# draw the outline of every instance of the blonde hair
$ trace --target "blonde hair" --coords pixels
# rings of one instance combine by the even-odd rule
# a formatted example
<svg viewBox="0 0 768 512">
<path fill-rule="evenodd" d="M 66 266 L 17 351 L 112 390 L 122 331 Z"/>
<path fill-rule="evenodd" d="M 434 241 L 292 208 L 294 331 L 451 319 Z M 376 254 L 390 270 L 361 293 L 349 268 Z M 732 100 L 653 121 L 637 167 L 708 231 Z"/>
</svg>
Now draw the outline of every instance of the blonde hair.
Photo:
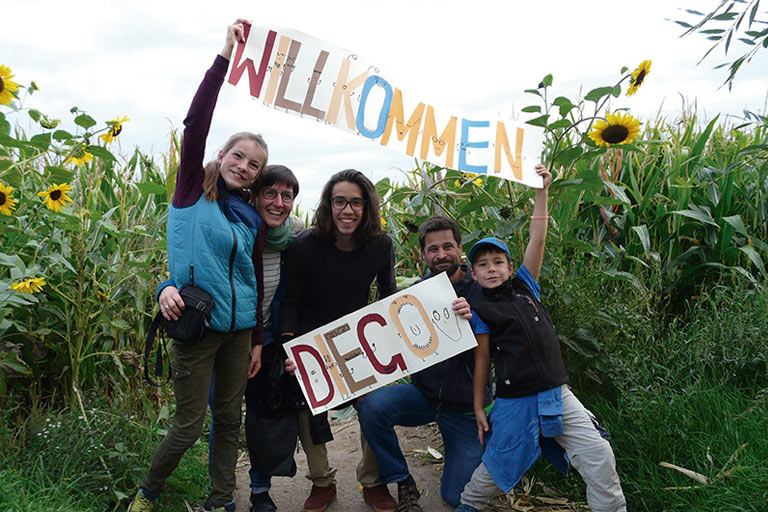
<svg viewBox="0 0 768 512">
<path fill-rule="evenodd" d="M 217 184 L 220 174 L 220 164 L 217 158 L 204 165 L 205 176 L 203 183 L 203 189 L 207 200 L 214 201 L 218 199 L 218 189 Z M 220 151 L 226 154 L 241 140 L 249 140 L 254 142 L 264 153 L 264 160 L 258 174 L 266 167 L 268 159 L 268 148 L 266 143 L 261 135 L 250 132 L 238 132 L 231 136 L 223 146 Z M 252 189 L 253 183 L 247 188 Z"/>
</svg>

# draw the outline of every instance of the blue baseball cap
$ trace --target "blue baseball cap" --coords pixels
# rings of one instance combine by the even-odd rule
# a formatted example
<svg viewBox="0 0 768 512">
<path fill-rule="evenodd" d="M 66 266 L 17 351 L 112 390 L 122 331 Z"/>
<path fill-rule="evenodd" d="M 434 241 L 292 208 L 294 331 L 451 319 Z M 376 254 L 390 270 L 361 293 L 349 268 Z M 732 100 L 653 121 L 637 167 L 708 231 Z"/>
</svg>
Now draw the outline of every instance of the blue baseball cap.
<svg viewBox="0 0 768 512">
<path fill-rule="evenodd" d="M 471 266 L 473 262 L 475 253 L 484 246 L 491 246 L 500 249 L 505 252 L 508 257 L 508 259 L 511 263 L 511 256 L 506 243 L 499 239 L 495 237 L 487 237 L 476 242 L 471 248 L 469 252 L 468 257 Z"/>
</svg>

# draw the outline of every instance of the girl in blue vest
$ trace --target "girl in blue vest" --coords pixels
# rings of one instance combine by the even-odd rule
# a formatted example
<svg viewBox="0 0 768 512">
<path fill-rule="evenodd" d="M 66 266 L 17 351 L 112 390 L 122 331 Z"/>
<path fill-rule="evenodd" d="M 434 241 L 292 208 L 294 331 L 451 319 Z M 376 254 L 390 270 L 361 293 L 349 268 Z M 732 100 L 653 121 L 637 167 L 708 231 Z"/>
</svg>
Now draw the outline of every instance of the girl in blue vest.
<svg viewBox="0 0 768 512">
<path fill-rule="evenodd" d="M 216 420 L 210 469 L 212 492 L 203 509 L 209 511 L 234 511 L 235 470 L 241 415 L 241 403 L 248 376 L 253 376 L 259 369 L 263 337 L 261 303 L 263 274 L 261 257 L 265 239 L 262 218 L 242 195 L 256 180 L 267 161 L 268 149 L 261 136 L 246 132 L 234 134 L 219 152 L 217 158 L 204 166 L 205 144 L 218 94 L 225 77 L 235 42 L 244 42 L 245 20 L 238 20 L 227 28 L 226 43 L 202 81 L 187 114 L 173 201 L 168 217 L 167 239 L 170 280 L 162 285 L 159 301 L 165 319 L 178 318 L 185 306 L 178 290 L 192 283 L 210 293 L 215 301 L 210 326 L 200 341 L 188 344 L 174 343 L 172 366 L 176 407 L 173 425 L 156 451 L 149 470 L 128 510 L 132 512 L 148 512 L 183 455 L 199 438 L 205 416 L 214 365 L 219 370 L 215 374 L 213 409 Z"/>
</svg>

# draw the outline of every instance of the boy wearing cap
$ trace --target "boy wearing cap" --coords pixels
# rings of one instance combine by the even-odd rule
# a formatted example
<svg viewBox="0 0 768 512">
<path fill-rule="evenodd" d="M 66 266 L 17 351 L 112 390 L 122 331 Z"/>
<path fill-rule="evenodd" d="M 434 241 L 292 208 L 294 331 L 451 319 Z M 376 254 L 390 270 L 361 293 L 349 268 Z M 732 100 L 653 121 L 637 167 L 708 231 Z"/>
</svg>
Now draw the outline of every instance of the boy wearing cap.
<svg viewBox="0 0 768 512">
<path fill-rule="evenodd" d="M 488 442 L 481 462 L 464 488 L 457 511 L 475 511 L 483 509 L 500 488 L 506 492 L 512 489 L 541 454 L 563 472 L 567 472 L 569 460 L 587 483 L 587 501 L 594 512 L 627 511 L 615 465 L 615 459 L 610 445 L 588 411 L 571 392 L 556 333 L 549 314 L 540 302 L 540 287 L 537 281 L 541 270 L 547 227 L 547 200 L 551 174 L 540 164 L 535 169 L 543 179 L 543 187 L 537 190 L 530 228 L 530 238 L 521 267 L 515 273 L 507 246 L 500 239 L 488 238 L 478 241 L 468 253 L 473 276 L 483 289 L 482 295 L 473 304 L 472 326 L 478 342 L 475 352 L 474 405 L 480 443 Z M 483 393 L 490 366 L 492 352 L 495 365 L 496 400 L 490 414 L 490 423 L 483 406 Z"/>
</svg>

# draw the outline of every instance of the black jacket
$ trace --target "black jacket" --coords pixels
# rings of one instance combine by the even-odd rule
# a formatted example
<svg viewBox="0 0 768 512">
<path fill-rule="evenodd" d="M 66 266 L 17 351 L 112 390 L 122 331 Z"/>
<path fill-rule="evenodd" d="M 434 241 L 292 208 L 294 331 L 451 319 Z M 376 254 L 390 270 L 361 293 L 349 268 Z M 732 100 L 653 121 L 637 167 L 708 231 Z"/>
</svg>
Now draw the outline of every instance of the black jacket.
<svg viewBox="0 0 768 512">
<path fill-rule="evenodd" d="M 548 312 L 523 281 L 516 277 L 493 289 L 483 289 L 482 294 L 473 305 L 474 310 L 490 329 L 490 346 L 495 365 L 496 383 L 496 396 L 504 398 L 515 398 L 534 394 L 567 383 L 568 379 L 559 344 L 559 340 Z"/>
<path fill-rule="evenodd" d="M 470 412 L 474 411 L 473 398 L 474 350 L 468 350 L 412 375 L 411 381 L 434 405 L 438 410 L 446 412 Z M 466 265 L 461 266 L 465 273 L 465 277 L 453 286 L 458 297 L 464 297 L 473 308 L 474 302 L 482 293 L 482 289 L 472 277 L 470 272 Z M 489 404 L 492 398 L 490 377 L 489 376 L 484 404 Z M 433 276 L 428 273 L 420 282 Z"/>
</svg>

